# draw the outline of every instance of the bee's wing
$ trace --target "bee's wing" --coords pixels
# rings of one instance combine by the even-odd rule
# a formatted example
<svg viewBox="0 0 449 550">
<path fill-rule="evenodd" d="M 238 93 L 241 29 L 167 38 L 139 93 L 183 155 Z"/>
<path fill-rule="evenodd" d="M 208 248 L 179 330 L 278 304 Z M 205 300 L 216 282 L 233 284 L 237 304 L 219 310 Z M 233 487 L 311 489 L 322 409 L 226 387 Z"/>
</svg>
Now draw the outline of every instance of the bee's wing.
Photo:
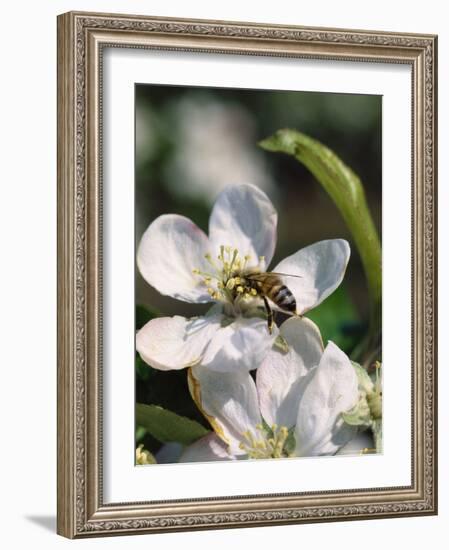
<svg viewBox="0 0 449 550">
<path fill-rule="evenodd" d="M 258 281 L 266 285 L 273 285 L 281 283 L 280 274 L 272 272 L 264 272 L 260 273 L 256 272 L 257 273 L 250 273 L 246 275 L 246 277 L 255 281 Z"/>
<path fill-rule="evenodd" d="M 297 278 L 303 278 L 299 275 L 294 275 L 277 272 L 266 272 L 260 273 L 256 272 L 247 274 L 248 278 L 253 280 L 262 282 L 264 284 L 273 286 L 276 284 L 282 284 L 284 283 L 283 279 L 292 277 Z M 288 285 L 287 281 L 286 283 L 287 287 Z"/>
<path fill-rule="evenodd" d="M 300 275 L 296 275 L 283 273 L 277 272 L 268 272 L 271 274 L 280 277 L 287 277 L 302 278 L 302 276 Z"/>
</svg>

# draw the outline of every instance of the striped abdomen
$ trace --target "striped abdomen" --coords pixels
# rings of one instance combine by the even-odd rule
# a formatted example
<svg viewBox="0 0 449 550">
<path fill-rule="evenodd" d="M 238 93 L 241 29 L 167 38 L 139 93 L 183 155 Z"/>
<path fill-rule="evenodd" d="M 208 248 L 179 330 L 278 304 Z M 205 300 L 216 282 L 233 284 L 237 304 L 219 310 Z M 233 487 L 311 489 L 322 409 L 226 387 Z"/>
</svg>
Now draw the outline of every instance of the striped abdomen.
<svg viewBox="0 0 449 550">
<path fill-rule="evenodd" d="M 283 284 L 270 287 L 266 293 L 267 297 L 271 300 L 280 308 L 286 311 L 292 312 L 296 312 L 296 301 L 291 291 Z"/>
</svg>

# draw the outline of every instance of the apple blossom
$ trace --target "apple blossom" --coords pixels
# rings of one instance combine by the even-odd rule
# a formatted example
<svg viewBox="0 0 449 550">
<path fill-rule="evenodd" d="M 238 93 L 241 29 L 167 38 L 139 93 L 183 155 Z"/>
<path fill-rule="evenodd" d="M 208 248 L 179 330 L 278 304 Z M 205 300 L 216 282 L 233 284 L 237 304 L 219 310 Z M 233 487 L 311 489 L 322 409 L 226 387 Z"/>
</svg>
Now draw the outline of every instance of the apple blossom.
<svg viewBox="0 0 449 550">
<path fill-rule="evenodd" d="M 241 280 L 247 273 L 266 271 L 273 257 L 276 243 L 277 214 L 271 202 L 263 191 L 248 183 L 227 187 L 217 198 L 210 215 L 208 236 L 189 219 L 175 214 L 161 215 L 150 225 L 142 237 L 137 254 L 137 266 L 145 280 L 162 294 L 190 303 L 216 303 L 205 316 L 189 319 L 179 316 L 152 319 L 137 333 L 136 347 L 143 360 L 155 368 L 163 370 L 178 369 L 199 365 L 223 372 L 256 369 L 271 347 L 277 335 L 277 328 L 269 335 L 263 317 L 262 300 L 255 290 L 242 285 Z M 288 287 L 296 300 L 296 314 L 300 315 L 318 305 L 338 287 L 343 278 L 350 255 L 349 245 L 345 240 L 334 239 L 319 242 L 304 248 L 281 261 L 272 271 L 288 274 Z"/>
<path fill-rule="evenodd" d="M 217 374 L 210 370 L 194 367 L 189 372 L 189 385 L 193 398 L 212 426 L 215 431 L 186 448 L 180 460 L 184 462 L 197 461 L 317 456 L 334 454 L 357 434 L 357 428 L 344 423 L 342 413 L 351 409 L 358 402 L 359 394 L 357 374 L 348 357 L 334 343 L 329 342 L 324 350 L 319 331 L 315 324 L 306 318 L 293 317 L 283 323 L 280 329 L 280 334 L 288 344 L 288 352 L 282 352 L 274 345 L 258 368 L 255 382 L 250 373 L 243 371 Z"/>
</svg>

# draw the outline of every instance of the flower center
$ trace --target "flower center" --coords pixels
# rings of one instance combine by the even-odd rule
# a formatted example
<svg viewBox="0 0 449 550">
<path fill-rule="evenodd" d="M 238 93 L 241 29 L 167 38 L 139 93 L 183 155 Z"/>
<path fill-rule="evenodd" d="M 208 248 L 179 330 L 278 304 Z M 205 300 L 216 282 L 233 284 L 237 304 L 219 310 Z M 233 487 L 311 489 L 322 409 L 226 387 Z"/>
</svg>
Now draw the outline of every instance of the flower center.
<svg viewBox="0 0 449 550">
<path fill-rule="evenodd" d="M 242 434 L 242 440 L 239 446 L 251 459 L 264 459 L 289 457 L 293 455 L 287 448 L 287 441 L 289 438 L 289 431 L 287 427 L 274 425 L 270 428 L 266 428 L 260 424 L 256 425 L 257 435 L 249 430 Z"/>
<path fill-rule="evenodd" d="M 208 292 L 213 299 L 233 303 L 240 298 L 246 300 L 257 295 L 257 290 L 249 287 L 245 285 L 244 276 L 252 259 L 249 255 L 241 256 L 238 249 L 230 246 L 221 245 L 219 251 L 217 258 L 215 260 L 209 253 L 204 256 L 210 266 L 210 270 L 208 272 L 198 269 L 193 269 L 193 273 L 199 276 L 206 287 Z M 256 267 L 251 267 L 251 271 L 260 271 L 264 270 L 265 264 L 265 258 L 261 256 Z"/>
</svg>

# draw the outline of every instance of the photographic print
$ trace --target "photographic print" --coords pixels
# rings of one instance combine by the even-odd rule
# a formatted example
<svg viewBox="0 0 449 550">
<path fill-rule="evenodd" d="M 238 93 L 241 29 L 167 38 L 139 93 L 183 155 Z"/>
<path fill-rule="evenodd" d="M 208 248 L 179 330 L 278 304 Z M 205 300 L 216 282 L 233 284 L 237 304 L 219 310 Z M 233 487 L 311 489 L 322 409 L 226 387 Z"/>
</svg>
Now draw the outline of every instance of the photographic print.
<svg viewBox="0 0 449 550">
<path fill-rule="evenodd" d="M 437 177 L 437 36 L 427 34 L 320 28 L 77 12 L 58 16 L 58 533 L 70 538 L 430 515 L 437 514 L 437 246 L 436 223 Z"/>
<path fill-rule="evenodd" d="M 382 341 L 381 336 L 382 96 L 309 92 L 210 88 L 135 84 L 135 277 L 136 335 L 135 376 L 136 391 L 135 462 L 137 466 L 177 463 L 315 457 L 382 453 Z"/>
</svg>

